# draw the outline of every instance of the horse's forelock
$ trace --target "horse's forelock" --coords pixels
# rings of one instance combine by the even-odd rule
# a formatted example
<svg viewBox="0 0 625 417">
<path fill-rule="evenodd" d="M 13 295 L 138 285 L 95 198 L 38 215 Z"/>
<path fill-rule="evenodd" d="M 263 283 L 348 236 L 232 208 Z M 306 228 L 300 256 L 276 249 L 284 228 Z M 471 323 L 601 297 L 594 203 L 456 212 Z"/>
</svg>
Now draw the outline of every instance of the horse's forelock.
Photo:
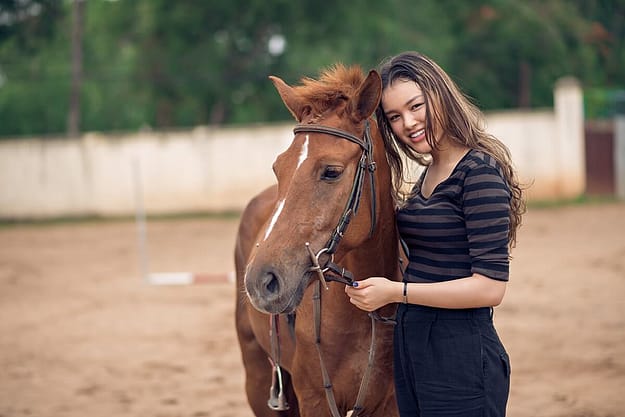
<svg viewBox="0 0 625 417">
<path fill-rule="evenodd" d="M 339 102 L 351 98 L 363 82 L 365 78 L 361 68 L 357 66 L 346 67 L 341 64 L 337 64 L 321 72 L 319 79 L 307 78 L 303 78 L 300 85 L 294 87 L 295 93 L 300 97 L 302 101 L 308 104 L 312 107 L 315 114 L 323 114 L 324 112 L 337 106 Z"/>
</svg>

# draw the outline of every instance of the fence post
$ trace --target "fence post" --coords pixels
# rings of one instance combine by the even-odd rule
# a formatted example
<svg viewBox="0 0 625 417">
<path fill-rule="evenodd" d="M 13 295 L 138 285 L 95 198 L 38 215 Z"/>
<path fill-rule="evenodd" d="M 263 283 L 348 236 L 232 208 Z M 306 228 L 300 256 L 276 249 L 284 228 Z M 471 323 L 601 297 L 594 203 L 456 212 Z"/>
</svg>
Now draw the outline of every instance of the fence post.
<svg viewBox="0 0 625 417">
<path fill-rule="evenodd" d="M 558 169 L 559 183 L 559 197 L 564 198 L 576 197 L 583 194 L 586 185 L 585 170 L 584 128 L 583 92 L 580 84 L 577 79 L 570 77 L 565 77 L 558 80 L 555 85 L 554 96 L 554 108 L 556 119 L 557 144 L 556 148 Z"/>
</svg>

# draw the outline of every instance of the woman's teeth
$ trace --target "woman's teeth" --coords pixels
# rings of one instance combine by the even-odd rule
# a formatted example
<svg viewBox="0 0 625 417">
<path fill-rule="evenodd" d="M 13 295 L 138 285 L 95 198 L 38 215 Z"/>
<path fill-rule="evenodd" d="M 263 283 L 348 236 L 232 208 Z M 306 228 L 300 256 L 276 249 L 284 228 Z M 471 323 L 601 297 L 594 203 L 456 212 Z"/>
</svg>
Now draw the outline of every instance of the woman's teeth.
<svg viewBox="0 0 625 417">
<path fill-rule="evenodd" d="M 414 139 L 415 138 L 419 137 L 420 136 L 424 133 L 424 129 L 422 129 L 410 135 L 410 137 Z"/>
</svg>

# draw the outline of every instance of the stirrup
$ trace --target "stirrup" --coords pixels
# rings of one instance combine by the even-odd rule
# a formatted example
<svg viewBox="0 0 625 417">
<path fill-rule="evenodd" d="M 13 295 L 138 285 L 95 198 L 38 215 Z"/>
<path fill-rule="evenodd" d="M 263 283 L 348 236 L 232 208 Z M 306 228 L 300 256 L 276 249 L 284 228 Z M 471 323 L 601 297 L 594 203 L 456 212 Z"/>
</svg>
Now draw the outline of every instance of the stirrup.
<svg viewBox="0 0 625 417">
<path fill-rule="evenodd" d="M 283 388 L 281 368 L 279 365 L 273 365 L 272 382 L 269 395 L 268 406 L 271 410 L 278 411 L 285 411 L 290 409 L 289 405 L 286 399 Z"/>
</svg>

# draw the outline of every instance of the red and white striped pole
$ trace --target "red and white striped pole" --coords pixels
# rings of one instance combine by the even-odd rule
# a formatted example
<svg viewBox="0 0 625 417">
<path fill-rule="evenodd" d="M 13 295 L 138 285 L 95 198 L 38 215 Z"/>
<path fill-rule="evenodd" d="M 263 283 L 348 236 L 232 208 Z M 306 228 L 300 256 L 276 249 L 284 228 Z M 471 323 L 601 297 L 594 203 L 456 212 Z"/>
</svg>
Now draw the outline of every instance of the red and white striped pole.
<svg viewBox="0 0 625 417">
<path fill-rule="evenodd" d="M 147 277 L 147 282 L 152 285 L 183 285 L 206 284 L 216 283 L 235 282 L 235 275 L 233 271 L 226 273 L 204 273 L 176 272 L 150 273 Z"/>
</svg>

